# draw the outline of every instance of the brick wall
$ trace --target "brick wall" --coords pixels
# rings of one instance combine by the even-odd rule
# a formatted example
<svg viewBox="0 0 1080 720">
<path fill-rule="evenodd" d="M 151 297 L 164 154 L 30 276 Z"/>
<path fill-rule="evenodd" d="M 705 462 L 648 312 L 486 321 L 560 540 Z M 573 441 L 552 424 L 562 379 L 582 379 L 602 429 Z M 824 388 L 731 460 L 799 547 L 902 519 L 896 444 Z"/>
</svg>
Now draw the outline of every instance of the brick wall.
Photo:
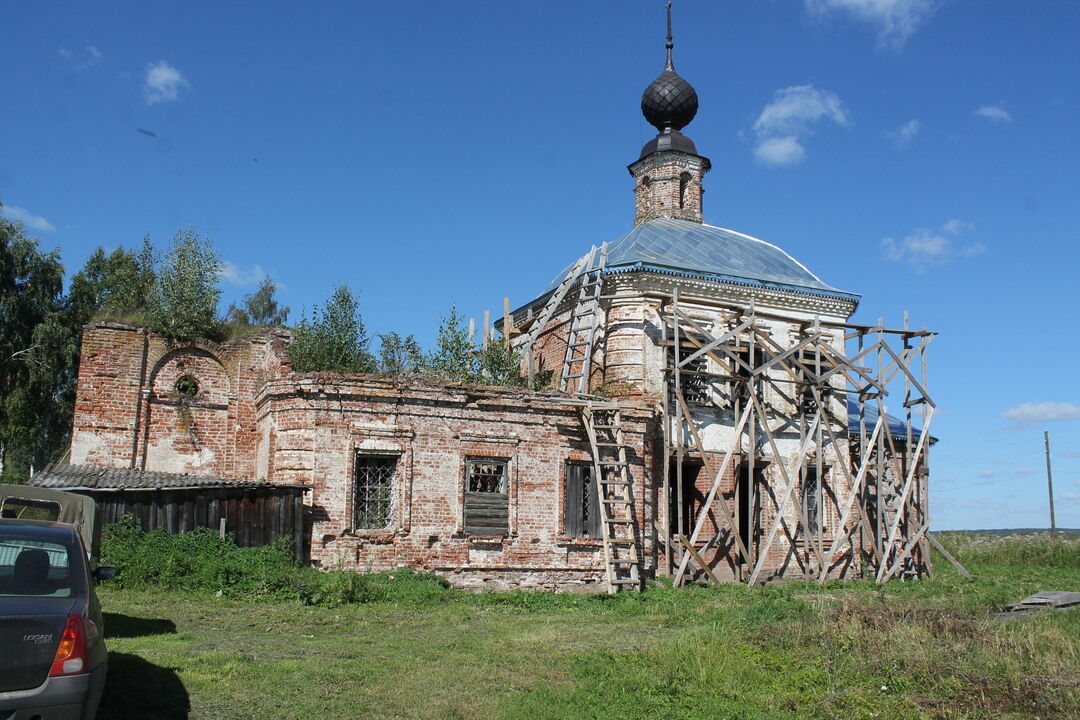
<svg viewBox="0 0 1080 720">
<path fill-rule="evenodd" d="M 288 370 L 283 350 L 288 336 L 281 331 L 264 331 L 223 346 L 205 341 L 171 342 L 145 330 L 115 323 L 101 323 L 84 327 L 71 450 L 71 463 L 172 472 L 242 479 L 255 479 L 258 437 L 254 408 L 255 388 L 268 378 Z M 187 396 L 178 384 L 182 378 L 192 394 Z"/>
<path fill-rule="evenodd" d="M 599 540 L 564 535 L 566 463 L 591 459 L 576 406 L 557 394 L 396 381 L 373 376 L 303 375 L 290 373 L 284 332 L 262 332 L 225 346 L 202 342 L 175 344 L 131 326 L 103 323 L 85 329 L 70 462 L 310 486 L 310 554 L 319 566 L 379 570 L 408 566 L 442 573 L 458 586 L 564 588 L 593 586 L 603 578 L 603 552 Z M 625 413 L 644 576 L 664 570 L 663 522 L 669 522 L 658 394 L 659 348 L 641 338 L 655 335 L 655 311 L 645 299 L 605 302 L 606 331 L 599 346 L 591 387 L 616 388 L 632 409 Z M 470 537 L 463 524 L 466 465 L 468 458 L 497 458 L 507 463 L 507 535 L 498 537 Z M 356 456 L 394 457 L 390 518 L 384 528 L 356 527 Z M 789 543 L 782 532 L 768 555 L 767 575 L 795 571 L 809 549 Z M 546 367 L 559 371 L 566 342 L 560 341 L 568 310 L 554 318 L 538 345 Z M 702 426 L 715 468 L 720 466 L 731 419 Z M 719 575 L 737 578 L 732 545 L 708 553 Z M 734 514 L 736 474 L 732 467 L 721 482 L 722 497 Z M 694 490 L 703 499 L 713 480 L 702 472 Z M 762 480 L 777 491 L 784 482 L 773 467 Z M 178 384 L 189 377 L 198 390 L 185 401 Z M 757 519 L 758 527 L 768 526 L 774 512 L 766 504 Z M 845 499 L 841 475 L 832 474 L 837 500 Z M 723 524 L 713 511 L 705 530 L 714 531 Z M 794 506 L 786 514 L 794 522 Z"/>
<path fill-rule="evenodd" d="M 274 482 L 312 485 L 312 559 L 323 567 L 354 568 L 365 571 L 390 569 L 405 565 L 444 574 L 457 586 L 561 588 L 595 585 L 603 579 L 603 553 L 599 540 L 564 535 L 566 465 L 591 459 L 577 408 L 556 397 L 507 389 L 401 383 L 370 376 L 293 376 L 268 382 L 257 397 L 258 423 L 270 445 L 269 456 Z M 468 458 L 496 458 L 507 462 L 508 535 L 502 536 L 469 536 L 462 523 Z M 396 457 L 392 491 L 392 513 L 385 528 L 357 528 L 353 521 L 357 503 L 355 466 L 357 454 Z M 654 478 L 649 464 L 651 411 L 642 407 L 624 414 L 640 527 L 651 527 Z M 652 573 L 654 538 L 645 538 L 646 573 Z"/>
<path fill-rule="evenodd" d="M 703 223 L 703 177 L 710 167 L 708 159 L 695 155 L 674 151 L 653 153 L 630 165 L 629 169 L 635 180 L 635 226 L 658 217 L 669 217 Z"/>
</svg>

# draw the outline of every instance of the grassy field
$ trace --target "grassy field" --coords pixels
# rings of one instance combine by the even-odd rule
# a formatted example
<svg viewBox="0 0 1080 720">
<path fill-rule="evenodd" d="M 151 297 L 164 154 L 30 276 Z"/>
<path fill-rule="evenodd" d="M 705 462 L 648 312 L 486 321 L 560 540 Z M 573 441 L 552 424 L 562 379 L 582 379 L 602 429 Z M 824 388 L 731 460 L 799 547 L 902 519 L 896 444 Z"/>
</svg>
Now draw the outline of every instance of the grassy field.
<svg viewBox="0 0 1080 720">
<path fill-rule="evenodd" d="M 751 589 L 743 586 L 668 588 L 611 597 L 520 593 L 473 595 L 455 592 L 407 571 L 374 579 L 384 592 L 367 593 L 373 601 L 329 607 L 290 601 L 252 601 L 204 592 L 166 592 L 102 587 L 112 665 L 99 718 L 606 718 L 1080 718 L 1080 609 L 1003 621 L 991 617 L 999 606 L 1043 589 L 1080 590 L 1080 538 L 966 536 L 946 533 L 943 539 L 976 576 L 964 581 L 940 558 L 934 580 L 878 586 L 864 582 L 789 585 Z"/>
</svg>

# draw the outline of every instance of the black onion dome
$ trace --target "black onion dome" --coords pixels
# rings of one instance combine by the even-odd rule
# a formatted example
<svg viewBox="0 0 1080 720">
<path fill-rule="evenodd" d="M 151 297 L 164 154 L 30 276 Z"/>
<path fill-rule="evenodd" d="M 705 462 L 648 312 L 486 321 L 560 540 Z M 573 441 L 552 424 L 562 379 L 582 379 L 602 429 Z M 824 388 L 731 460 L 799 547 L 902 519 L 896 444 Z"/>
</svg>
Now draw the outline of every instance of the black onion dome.
<svg viewBox="0 0 1080 720">
<path fill-rule="evenodd" d="M 698 99 L 696 91 L 690 84 L 675 72 L 673 60 L 673 43 L 671 13 L 671 2 L 666 2 L 667 23 L 666 52 L 666 61 L 663 73 L 644 90 L 641 102 L 641 109 L 645 119 L 663 135 L 678 135 L 692 147 L 692 142 L 677 133 L 692 121 L 698 109 Z"/>
<path fill-rule="evenodd" d="M 692 121 L 698 109 L 698 99 L 696 91 L 689 83 L 669 67 L 645 89 L 641 102 L 641 108 L 643 115 L 648 122 L 662 132 L 668 128 L 680 130 Z"/>
</svg>

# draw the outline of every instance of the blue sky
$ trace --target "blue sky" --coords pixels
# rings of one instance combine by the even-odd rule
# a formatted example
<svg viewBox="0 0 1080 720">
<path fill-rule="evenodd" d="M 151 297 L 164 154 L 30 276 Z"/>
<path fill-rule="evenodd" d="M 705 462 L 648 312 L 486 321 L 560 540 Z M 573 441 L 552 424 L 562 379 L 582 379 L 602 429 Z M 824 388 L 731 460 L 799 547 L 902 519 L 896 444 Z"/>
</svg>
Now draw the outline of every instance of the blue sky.
<svg viewBox="0 0 1080 720">
<path fill-rule="evenodd" d="M 223 304 L 250 293 L 265 273 L 277 281 L 294 320 L 343 281 L 359 292 L 368 331 L 414 333 L 427 343 L 452 302 L 468 317 L 500 312 L 504 295 L 516 306 L 534 297 L 562 267 L 596 244 L 625 234 L 634 216 L 628 165 L 653 133 L 637 109 L 641 92 L 663 67 L 664 12 L 660 0 L 524 1 L 73 3 L 0 1 L 0 72 L 6 108 L 0 115 L 0 200 L 76 272 L 95 247 L 138 246 L 147 233 L 164 248 L 178 228 L 192 226 L 210 238 L 228 264 Z M 864 295 L 855 321 L 899 326 L 907 309 L 913 323 L 941 333 L 930 349 L 930 390 L 941 408 L 933 427 L 932 515 L 937 529 L 1039 526 L 1048 524 L 1043 431 L 1050 431 L 1059 526 L 1080 527 L 1080 323 L 1077 318 L 1080 210 L 1080 3 L 1057 0 L 751 0 L 732 2 L 683 0 L 675 4 L 676 68 L 698 90 L 701 111 L 685 131 L 714 165 L 706 179 L 705 220 L 779 244 L 832 285 Z"/>
</svg>

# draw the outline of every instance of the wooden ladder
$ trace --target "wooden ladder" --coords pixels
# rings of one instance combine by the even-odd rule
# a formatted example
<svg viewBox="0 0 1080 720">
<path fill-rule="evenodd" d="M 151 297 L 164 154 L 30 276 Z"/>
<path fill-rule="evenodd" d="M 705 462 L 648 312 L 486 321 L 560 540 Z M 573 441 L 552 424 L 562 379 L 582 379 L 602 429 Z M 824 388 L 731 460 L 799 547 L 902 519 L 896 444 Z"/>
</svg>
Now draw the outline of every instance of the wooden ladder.
<svg viewBox="0 0 1080 720">
<path fill-rule="evenodd" d="M 581 272 L 582 280 L 576 303 L 571 313 L 566 352 L 559 387 L 561 391 L 585 393 L 588 388 L 591 361 L 599 324 L 600 298 L 603 281 L 603 272 L 607 257 L 607 243 L 603 243 L 599 249 L 594 246 L 590 252 L 587 262 Z"/>
<path fill-rule="evenodd" d="M 593 246 L 590 251 L 576 261 L 553 292 L 530 328 L 525 344 L 528 362 L 529 382 L 531 387 L 536 368 L 533 348 L 536 341 L 545 328 L 571 287 L 581 274 L 591 265 L 597 247 Z"/>
<path fill-rule="evenodd" d="M 619 588 L 641 589 L 638 552 L 638 536 L 627 450 L 621 419 L 621 408 L 617 402 L 588 401 L 580 410 L 593 457 L 593 479 L 600 516 L 608 592 L 613 595 Z"/>
</svg>

